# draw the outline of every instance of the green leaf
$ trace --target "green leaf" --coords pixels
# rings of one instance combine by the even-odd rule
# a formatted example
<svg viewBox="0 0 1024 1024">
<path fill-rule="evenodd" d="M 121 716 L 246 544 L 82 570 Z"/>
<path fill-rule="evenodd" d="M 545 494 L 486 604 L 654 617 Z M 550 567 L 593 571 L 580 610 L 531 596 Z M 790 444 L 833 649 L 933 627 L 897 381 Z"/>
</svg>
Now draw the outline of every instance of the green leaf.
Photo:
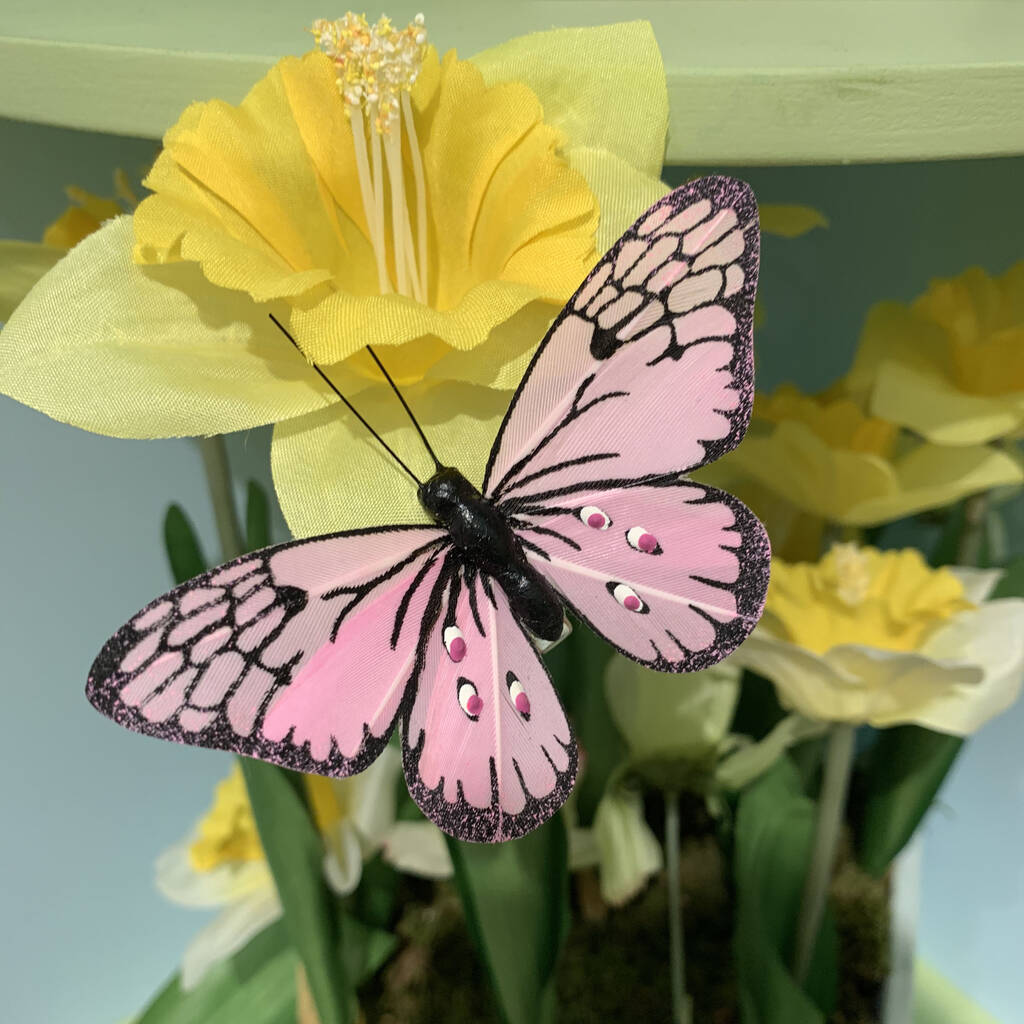
<svg viewBox="0 0 1024 1024">
<path fill-rule="evenodd" d="M 323 845 L 306 808 L 300 775 L 243 756 L 240 761 L 260 838 L 281 899 L 288 934 L 304 965 L 311 994 L 316 1004 L 321 1024 L 351 1024 L 355 1017 L 355 998 L 344 967 L 334 955 L 341 938 L 341 920 L 334 912 L 334 901 L 322 875 Z"/>
<path fill-rule="evenodd" d="M 883 730 L 876 743 L 863 757 L 863 768 L 858 774 L 853 819 L 858 858 L 862 867 L 876 877 L 883 875 L 893 859 L 904 847 L 916 830 L 953 764 L 963 744 L 963 738 L 938 733 L 913 724 Z"/>
<path fill-rule="evenodd" d="M 605 671 L 613 650 L 586 626 L 576 623 L 573 632 L 547 655 L 546 662 L 567 713 L 572 721 L 577 740 L 585 754 L 585 768 L 575 790 L 580 825 L 590 825 L 610 777 L 627 755 L 627 746 L 612 718 L 605 695 Z"/>
<path fill-rule="evenodd" d="M 817 805 L 804 794 L 798 772 L 787 756 L 782 757 L 739 797 L 736 820 L 734 861 L 737 907 L 734 945 L 740 993 L 741 1018 L 745 1024 L 823 1024 L 834 1003 L 838 974 L 836 929 L 831 915 L 827 913 L 807 984 L 815 999 L 801 989 L 788 969 L 794 930 L 812 849 Z"/>
<path fill-rule="evenodd" d="M 239 1003 L 248 1002 L 243 1014 L 232 1019 L 244 1020 L 249 1024 L 291 1024 L 294 1020 L 294 972 L 298 959 L 288 944 L 284 922 L 276 922 L 255 937 L 236 955 L 211 967 L 194 989 L 184 993 L 176 975 L 163 989 L 136 1020 L 134 1024 L 207 1024 L 212 1020 L 231 1020 L 223 1015 L 224 1008 L 244 1009 Z"/>
<path fill-rule="evenodd" d="M 248 484 L 246 512 L 246 542 L 248 551 L 254 551 L 269 546 L 271 541 L 270 526 L 270 507 L 268 498 L 264 489 L 255 481 L 250 480 Z"/>
<path fill-rule="evenodd" d="M 545 1024 L 555 1019 L 555 969 L 569 926 L 567 842 L 563 818 L 557 814 L 540 828 L 520 839 L 498 844 L 471 844 L 448 838 L 448 845 L 455 870 L 455 880 L 463 905 L 469 930 L 492 983 L 502 1020 L 507 1024 Z"/>
<path fill-rule="evenodd" d="M 193 527 L 183 509 L 177 504 L 172 504 L 167 509 L 164 520 L 164 542 L 172 573 L 176 583 L 182 583 L 206 571 L 207 564 Z"/>
</svg>

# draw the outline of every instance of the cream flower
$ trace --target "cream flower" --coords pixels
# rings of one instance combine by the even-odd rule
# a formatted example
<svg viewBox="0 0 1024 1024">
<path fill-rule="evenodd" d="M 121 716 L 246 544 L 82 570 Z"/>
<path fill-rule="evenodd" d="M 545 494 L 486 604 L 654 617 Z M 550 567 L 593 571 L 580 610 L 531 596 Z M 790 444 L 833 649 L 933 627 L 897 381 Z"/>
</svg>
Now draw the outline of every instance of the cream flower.
<svg viewBox="0 0 1024 1024">
<path fill-rule="evenodd" d="M 156 861 L 156 885 L 169 900 L 188 906 L 222 909 L 219 915 L 196 935 L 184 953 L 181 969 L 182 989 L 192 990 L 211 966 L 234 954 L 283 913 L 258 835 L 240 768 L 236 763 L 228 777 L 218 785 L 213 804 L 190 836 L 167 850 Z M 388 747 L 362 774 L 335 781 L 318 776 L 304 777 L 312 812 L 325 843 L 324 872 L 329 886 L 341 896 L 354 892 L 360 881 L 363 861 L 382 849 L 386 860 L 393 861 L 392 846 L 397 854 L 399 870 L 429 878 L 445 877 L 452 872 L 443 835 L 430 822 L 395 822 L 396 783 L 401 770 L 399 753 Z"/>
<path fill-rule="evenodd" d="M 721 461 L 721 466 L 701 477 L 717 484 L 721 474 L 740 475 L 803 512 L 837 524 L 853 526 L 877 525 L 927 509 L 944 506 L 968 495 L 1003 485 L 1020 483 L 1024 477 L 1019 464 L 1007 454 L 979 444 L 952 449 L 909 438 L 892 422 L 864 414 L 856 402 L 841 392 L 809 397 L 786 385 L 771 395 L 757 397 L 750 431 L 743 444 Z"/>
<path fill-rule="evenodd" d="M 326 50 L 277 63 L 237 107 L 218 101 L 192 104 L 169 134 L 147 182 L 154 191 L 131 218 L 119 218 L 88 237 L 40 281 L 7 323 L 0 346 L 0 389 L 58 419 L 103 433 L 134 437 L 201 435 L 276 423 L 272 461 L 278 495 L 292 532 L 299 536 L 377 522 L 422 519 L 414 489 L 271 325 L 269 311 L 288 323 L 307 356 L 316 359 L 414 469 L 430 469 L 361 347 L 375 344 L 443 458 L 477 479 L 511 393 L 551 318 L 604 250 L 665 188 L 658 179 L 668 116 L 664 74 L 651 27 L 640 23 L 547 32 L 511 41 L 466 61 L 451 54 L 442 59 L 412 31 L 398 49 L 411 62 L 392 94 L 394 118 L 378 120 L 386 67 L 352 93 L 344 41 L 320 26 Z M 391 41 L 392 26 L 353 19 L 337 30 Z M 630 74 L 607 75 L 626 55 Z"/>
<path fill-rule="evenodd" d="M 731 659 L 773 680 L 783 704 L 813 719 L 880 726 L 914 723 L 954 735 L 967 735 L 1011 705 L 1018 696 L 1024 676 L 1024 599 L 986 600 L 1000 573 L 966 569 L 930 569 L 915 549 L 886 552 L 838 544 L 816 564 L 789 564 L 774 560 L 765 614 L 757 628 Z"/>
<path fill-rule="evenodd" d="M 849 378 L 850 387 L 865 395 L 874 414 L 898 423 L 939 444 L 963 446 L 1024 434 L 1024 260 L 995 279 L 977 266 L 952 279 L 933 281 L 928 291 L 908 307 L 895 303 L 882 303 L 870 310 L 860 341 L 858 353 Z"/>
</svg>

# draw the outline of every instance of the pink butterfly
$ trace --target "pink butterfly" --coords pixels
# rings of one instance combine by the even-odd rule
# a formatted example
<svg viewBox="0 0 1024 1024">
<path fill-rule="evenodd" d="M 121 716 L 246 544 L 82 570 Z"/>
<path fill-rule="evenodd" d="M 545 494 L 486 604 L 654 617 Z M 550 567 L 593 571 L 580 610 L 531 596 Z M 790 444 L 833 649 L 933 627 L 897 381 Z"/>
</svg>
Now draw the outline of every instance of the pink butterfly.
<svg viewBox="0 0 1024 1024">
<path fill-rule="evenodd" d="M 759 240 L 756 203 L 748 185 L 716 176 L 689 183 L 660 200 L 609 250 L 552 324 L 512 401 L 490 455 L 481 493 L 454 469 L 442 468 L 419 488 L 419 499 L 437 524 L 382 527 L 299 540 L 249 554 L 187 582 L 150 604 L 108 641 L 92 667 L 86 693 L 98 709 L 126 727 L 170 740 L 232 751 L 305 772 L 344 777 L 370 765 L 399 726 L 408 788 L 426 815 L 452 836 L 492 842 L 517 837 L 539 826 L 564 803 L 575 781 L 578 754 L 571 727 L 533 640 L 555 641 L 563 632 L 565 608 L 628 657 L 665 672 L 694 671 L 717 662 L 743 642 L 762 612 L 768 579 L 769 544 L 761 524 L 739 500 L 681 477 L 735 447 L 747 428 L 753 395 L 752 324 Z"/>
</svg>

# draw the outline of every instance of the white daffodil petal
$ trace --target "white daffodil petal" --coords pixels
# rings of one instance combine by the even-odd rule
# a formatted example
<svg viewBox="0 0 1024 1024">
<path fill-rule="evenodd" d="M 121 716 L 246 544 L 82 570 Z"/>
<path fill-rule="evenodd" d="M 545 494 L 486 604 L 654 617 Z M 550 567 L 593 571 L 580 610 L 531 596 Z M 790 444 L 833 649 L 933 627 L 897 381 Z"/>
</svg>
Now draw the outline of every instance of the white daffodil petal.
<svg viewBox="0 0 1024 1024">
<path fill-rule="evenodd" d="M 960 581 L 964 588 L 964 595 L 967 600 L 975 604 L 980 604 L 987 600 L 992 591 L 998 583 L 1003 574 L 1004 570 L 998 568 L 994 569 L 983 569 L 965 566 L 947 566 L 948 570 Z"/>
<path fill-rule="evenodd" d="M 253 938 L 281 916 L 282 910 L 275 888 L 271 887 L 264 891 L 253 894 L 229 906 L 195 936 L 186 949 L 181 966 L 181 988 L 186 992 L 195 988 L 209 969 L 239 951 Z"/>
<path fill-rule="evenodd" d="M 923 724 L 922 717 L 933 702 L 954 688 L 972 688 L 982 680 L 982 670 L 962 658 L 938 660 L 916 652 L 890 651 L 856 645 L 844 645 L 828 651 L 824 657 L 833 666 L 858 680 L 859 697 L 862 709 L 856 720 L 882 727 L 915 722 Z"/>
<path fill-rule="evenodd" d="M 414 876 L 433 879 L 449 878 L 453 873 L 453 867 L 444 836 L 436 826 L 426 821 L 398 821 L 388 831 L 384 839 L 383 848 L 384 859 L 400 871 Z"/>
<path fill-rule="evenodd" d="M 324 857 L 324 873 L 329 886 L 339 895 L 347 895 L 353 892 L 358 885 L 361 877 L 363 854 L 359 836 L 354 825 L 350 819 L 341 819 L 327 838 L 327 850 Z"/>
<path fill-rule="evenodd" d="M 568 847 L 568 862 L 570 870 L 574 871 L 597 866 L 600 861 L 600 854 L 593 828 L 586 828 L 578 826 L 572 826 L 567 829 Z"/>
<path fill-rule="evenodd" d="M 649 877 L 660 871 L 663 862 L 660 844 L 644 820 L 642 799 L 639 793 L 614 789 L 602 798 L 595 814 L 593 830 L 599 853 L 600 888 L 602 897 L 609 905 L 620 906 L 632 899 L 644 886 Z"/>
<path fill-rule="evenodd" d="M 757 628 L 729 659 L 771 680 L 775 685 L 780 701 L 787 709 L 797 711 L 806 717 L 826 721 L 863 721 L 863 702 L 857 679 L 846 674 L 820 656 L 771 636 L 767 631 Z"/>
<path fill-rule="evenodd" d="M 370 854 L 380 846 L 388 830 L 395 822 L 397 795 L 396 786 L 402 770 L 400 752 L 393 747 L 387 745 L 373 763 L 363 772 L 348 779 L 350 808 L 349 818 L 358 832 L 366 853 Z"/>
<path fill-rule="evenodd" d="M 934 657 L 947 656 L 956 651 L 966 652 L 982 674 L 980 681 L 970 687 L 956 686 L 935 697 L 914 720 L 930 728 L 959 735 L 969 735 L 1013 704 L 1019 696 L 1024 678 L 1024 599 L 1008 598 L 990 602 L 973 611 L 963 613 L 954 621 L 931 637 L 923 650 Z"/>
<path fill-rule="evenodd" d="M 225 863 L 206 871 L 198 871 L 192 864 L 189 851 L 194 840 L 193 836 L 174 845 L 160 854 L 155 864 L 155 882 L 158 889 L 168 900 L 181 905 L 195 907 L 216 907 L 233 902 L 250 894 L 263 891 L 272 885 L 272 877 L 265 860 Z"/>
</svg>

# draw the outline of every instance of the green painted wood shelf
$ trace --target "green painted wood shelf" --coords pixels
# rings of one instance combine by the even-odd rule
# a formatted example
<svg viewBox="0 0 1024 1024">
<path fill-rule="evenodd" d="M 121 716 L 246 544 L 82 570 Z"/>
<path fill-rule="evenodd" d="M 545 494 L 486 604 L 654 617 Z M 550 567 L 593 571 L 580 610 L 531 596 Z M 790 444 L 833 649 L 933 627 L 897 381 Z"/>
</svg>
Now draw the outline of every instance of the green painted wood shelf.
<svg viewBox="0 0 1024 1024">
<path fill-rule="evenodd" d="M 424 9 L 432 41 L 442 50 L 454 47 L 466 56 L 516 34 L 543 28 L 648 18 L 653 24 L 665 58 L 671 104 L 669 164 L 826 164 L 1024 154 L 1024 4 L 995 0 L 712 0 L 548 0 L 544 2 L 384 1 L 386 11 L 400 21 Z M 67 0 L 5 0 L 0 10 L 0 116 L 104 132 L 159 137 L 190 101 L 217 96 L 236 102 L 277 57 L 309 49 L 305 29 L 315 17 L 343 14 L 317 0 L 249 0 L 244 5 L 231 0 L 113 0 L 84 4 Z M 608 67 L 608 76 L 629 75 L 629 53 L 618 67 Z"/>
</svg>

